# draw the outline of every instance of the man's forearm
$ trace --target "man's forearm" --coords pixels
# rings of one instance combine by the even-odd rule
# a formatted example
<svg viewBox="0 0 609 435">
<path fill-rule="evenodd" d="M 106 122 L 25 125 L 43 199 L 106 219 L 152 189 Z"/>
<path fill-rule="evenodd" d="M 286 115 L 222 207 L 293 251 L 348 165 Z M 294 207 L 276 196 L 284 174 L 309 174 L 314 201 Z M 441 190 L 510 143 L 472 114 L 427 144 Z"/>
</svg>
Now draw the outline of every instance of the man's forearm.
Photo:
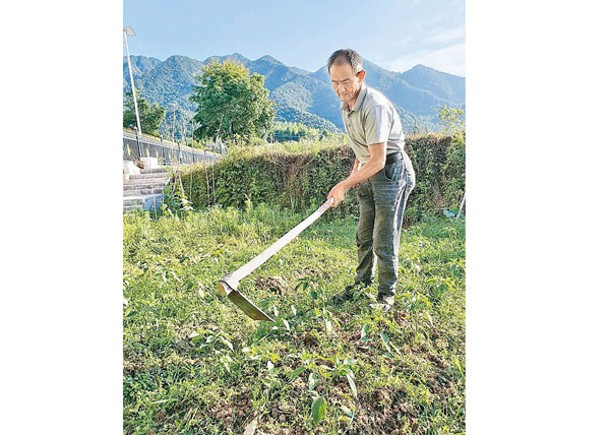
<svg viewBox="0 0 609 435">
<path fill-rule="evenodd" d="M 359 167 L 359 163 L 360 163 L 358 158 L 356 158 L 354 164 L 354 165 L 350 174 L 351 175 L 352 175 L 358 171 Z"/>
<path fill-rule="evenodd" d="M 384 168 L 386 160 L 386 144 L 384 143 L 375 144 L 369 145 L 370 153 L 370 159 L 360 168 L 358 168 L 359 162 L 357 158 L 351 174 L 348 177 L 337 184 L 332 188 L 328 195 L 329 200 L 332 196 L 335 200 L 333 207 L 338 206 L 344 199 L 344 195 L 348 189 L 366 180 L 374 175 Z"/>
<path fill-rule="evenodd" d="M 366 180 L 374 175 L 384 168 L 385 164 L 385 161 L 380 159 L 371 159 L 366 163 L 358 170 L 350 174 L 346 179 L 341 182 L 346 190 Z"/>
</svg>

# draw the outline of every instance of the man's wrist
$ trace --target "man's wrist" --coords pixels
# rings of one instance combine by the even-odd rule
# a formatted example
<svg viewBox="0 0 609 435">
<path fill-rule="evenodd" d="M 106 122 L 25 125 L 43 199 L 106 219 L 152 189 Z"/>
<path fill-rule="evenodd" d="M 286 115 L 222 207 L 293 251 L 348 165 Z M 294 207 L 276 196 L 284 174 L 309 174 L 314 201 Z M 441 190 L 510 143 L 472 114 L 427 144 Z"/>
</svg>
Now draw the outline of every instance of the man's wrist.
<svg viewBox="0 0 609 435">
<path fill-rule="evenodd" d="M 353 185 L 353 184 L 350 179 L 350 177 L 347 178 L 339 183 L 345 192 L 349 190 Z"/>
</svg>

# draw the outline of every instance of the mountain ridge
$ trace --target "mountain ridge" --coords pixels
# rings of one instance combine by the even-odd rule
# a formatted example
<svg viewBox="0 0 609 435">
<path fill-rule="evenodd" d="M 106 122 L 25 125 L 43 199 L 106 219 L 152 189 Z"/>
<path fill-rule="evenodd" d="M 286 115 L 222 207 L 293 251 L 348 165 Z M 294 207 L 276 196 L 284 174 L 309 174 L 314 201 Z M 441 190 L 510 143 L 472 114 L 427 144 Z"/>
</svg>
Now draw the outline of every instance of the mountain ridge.
<svg viewBox="0 0 609 435">
<path fill-rule="evenodd" d="M 265 86 L 270 92 L 270 98 L 275 102 L 278 121 L 301 122 L 309 126 L 336 132 L 343 130 L 339 109 L 340 103 L 330 84 L 325 65 L 312 72 L 293 66 L 288 66 L 272 56 L 264 55 L 255 60 L 251 60 L 238 53 L 226 55 L 213 55 L 202 61 L 181 55 L 170 55 L 165 61 L 152 57 L 132 55 L 131 60 L 135 85 L 143 97 L 152 102 L 164 106 L 167 110 L 167 123 L 174 110 L 180 109 L 182 119 L 190 118 L 197 107 L 188 100 L 202 67 L 213 61 L 223 62 L 229 59 L 240 62 L 252 73 L 259 73 L 265 77 Z M 465 109 L 465 78 L 436 70 L 420 64 L 406 71 L 400 72 L 390 71 L 364 59 L 365 80 L 369 85 L 385 94 L 396 106 L 406 130 L 412 124 L 427 122 L 433 129 L 438 110 L 442 105 Z M 126 90 L 130 87 L 126 56 L 123 60 L 123 85 Z"/>
</svg>

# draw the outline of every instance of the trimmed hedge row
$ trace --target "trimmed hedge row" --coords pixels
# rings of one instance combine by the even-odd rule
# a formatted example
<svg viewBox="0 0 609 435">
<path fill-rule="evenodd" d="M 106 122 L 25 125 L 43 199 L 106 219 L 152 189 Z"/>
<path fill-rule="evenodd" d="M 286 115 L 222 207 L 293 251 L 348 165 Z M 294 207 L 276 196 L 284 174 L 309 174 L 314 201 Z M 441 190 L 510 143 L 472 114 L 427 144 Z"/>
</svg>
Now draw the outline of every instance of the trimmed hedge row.
<svg viewBox="0 0 609 435">
<path fill-rule="evenodd" d="M 424 215 L 440 215 L 446 209 L 457 210 L 465 192 L 465 137 L 461 134 L 446 136 L 434 134 L 406 138 L 406 151 L 412 160 L 416 175 L 416 185 L 408 201 L 406 212 L 407 221 L 412 222 L 420 220 Z"/>
<path fill-rule="evenodd" d="M 249 200 L 254 205 L 261 203 L 273 204 L 301 211 L 309 210 L 322 204 L 331 188 L 348 175 L 353 165 L 354 155 L 349 146 L 344 144 L 305 152 L 293 152 L 279 151 L 257 152 L 252 148 L 237 149 L 215 165 L 203 164 L 193 165 L 181 171 L 181 179 L 192 206 L 199 209 L 218 204 L 242 208 Z M 407 138 L 407 151 L 413 161 L 417 182 L 407 204 L 406 221 L 410 223 L 420 220 L 424 215 L 441 213 L 446 208 L 457 208 L 464 192 L 465 178 L 465 144 L 462 136 L 442 136 L 432 134 Z M 339 214 L 357 214 L 357 199 L 354 190 L 347 194 L 345 202 L 336 209 Z"/>
</svg>

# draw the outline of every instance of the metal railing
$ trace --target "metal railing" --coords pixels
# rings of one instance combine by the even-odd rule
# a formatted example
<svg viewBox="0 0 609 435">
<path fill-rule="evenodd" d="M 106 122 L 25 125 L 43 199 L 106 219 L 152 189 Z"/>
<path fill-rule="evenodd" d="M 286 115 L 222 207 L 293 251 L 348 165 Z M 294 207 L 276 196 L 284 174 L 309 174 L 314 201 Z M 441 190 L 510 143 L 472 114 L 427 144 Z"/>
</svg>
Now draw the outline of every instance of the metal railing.
<svg viewBox="0 0 609 435">
<path fill-rule="evenodd" d="M 220 155 L 204 150 L 197 149 L 183 145 L 158 139 L 149 135 L 142 135 L 138 137 L 136 134 L 123 130 L 123 160 L 130 160 L 139 159 L 143 157 L 157 157 L 160 165 L 179 165 L 190 164 L 200 162 L 216 162 L 220 157 Z"/>
</svg>

